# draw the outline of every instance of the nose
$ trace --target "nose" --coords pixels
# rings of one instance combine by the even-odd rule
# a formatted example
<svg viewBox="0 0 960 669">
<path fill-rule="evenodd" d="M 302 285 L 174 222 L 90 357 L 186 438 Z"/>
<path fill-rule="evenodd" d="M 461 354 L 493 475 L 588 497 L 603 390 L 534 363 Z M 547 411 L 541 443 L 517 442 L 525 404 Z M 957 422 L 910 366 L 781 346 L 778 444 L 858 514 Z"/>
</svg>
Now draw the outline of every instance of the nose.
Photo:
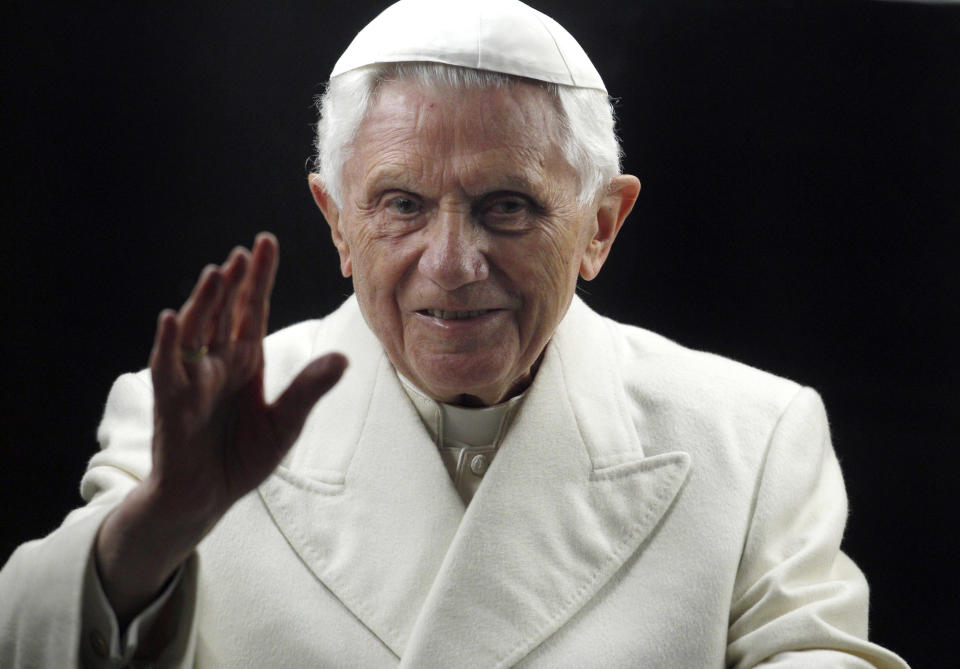
<svg viewBox="0 0 960 669">
<path fill-rule="evenodd" d="M 419 271 L 444 290 L 451 291 L 469 284 L 486 279 L 489 275 L 489 266 L 485 253 L 482 233 L 472 221 L 468 212 L 447 210 L 439 212 L 436 218 L 425 227 L 424 232 L 426 236 L 425 247 L 419 259 Z"/>
</svg>

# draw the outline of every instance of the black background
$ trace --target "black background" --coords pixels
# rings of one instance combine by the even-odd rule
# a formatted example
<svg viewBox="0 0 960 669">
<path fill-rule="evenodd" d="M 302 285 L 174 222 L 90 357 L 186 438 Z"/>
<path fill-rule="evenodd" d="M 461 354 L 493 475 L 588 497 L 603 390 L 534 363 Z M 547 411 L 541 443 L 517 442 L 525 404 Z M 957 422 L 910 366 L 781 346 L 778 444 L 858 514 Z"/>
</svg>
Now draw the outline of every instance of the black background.
<svg viewBox="0 0 960 669">
<path fill-rule="evenodd" d="M 948 657 L 958 622 L 957 505 L 956 227 L 960 219 L 960 98 L 960 5 L 875 2 L 603 0 L 575 3 L 535 0 L 530 3 L 562 22 L 585 45 L 619 105 L 627 168 L 645 184 L 640 199 L 601 276 L 581 291 L 594 308 L 702 349 L 718 352 L 812 385 L 825 397 L 852 504 L 845 548 L 868 574 L 872 587 L 872 636 L 920 667 Z M 157 312 L 181 304 L 201 268 L 265 228 L 279 236 L 282 257 L 270 329 L 327 312 L 349 294 L 324 224 L 307 193 L 305 174 L 311 151 L 314 96 L 351 37 L 383 7 L 378 1 L 304 3 L 87 3 L 83 6 L 9 2 L 4 31 L 4 210 L 0 254 L 3 292 L 2 562 L 17 543 L 52 530 L 79 499 L 76 486 L 95 445 L 95 430 L 112 378 L 145 365 Z"/>
</svg>

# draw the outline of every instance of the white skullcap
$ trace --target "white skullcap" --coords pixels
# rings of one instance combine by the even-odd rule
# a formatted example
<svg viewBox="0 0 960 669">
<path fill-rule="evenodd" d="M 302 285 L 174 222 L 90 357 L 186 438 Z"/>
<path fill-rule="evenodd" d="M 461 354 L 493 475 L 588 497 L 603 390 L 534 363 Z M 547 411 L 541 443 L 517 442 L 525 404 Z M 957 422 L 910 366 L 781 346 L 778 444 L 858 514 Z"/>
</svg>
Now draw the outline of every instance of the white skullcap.
<svg viewBox="0 0 960 669">
<path fill-rule="evenodd" d="M 370 64 L 409 61 L 430 61 L 515 75 L 552 83 L 607 91 L 601 77 L 580 45 L 559 23 L 517 0 L 400 0 L 386 9 L 358 33 L 334 67 L 330 77 Z"/>
</svg>

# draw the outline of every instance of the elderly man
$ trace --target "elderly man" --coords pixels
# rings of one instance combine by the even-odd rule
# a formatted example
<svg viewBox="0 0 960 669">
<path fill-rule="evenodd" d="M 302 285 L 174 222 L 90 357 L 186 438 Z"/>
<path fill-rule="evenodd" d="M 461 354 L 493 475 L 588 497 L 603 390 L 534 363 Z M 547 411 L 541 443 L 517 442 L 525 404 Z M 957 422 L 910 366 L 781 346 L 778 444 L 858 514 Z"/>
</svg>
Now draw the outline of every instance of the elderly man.
<svg viewBox="0 0 960 669">
<path fill-rule="evenodd" d="M 552 20 L 516 1 L 401 0 L 362 30 L 333 70 L 318 128 L 318 171 L 308 181 L 356 295 L 323 320 L 302 323 L 263 339 L 279 248 L 270 234 L 205 270 L 183 309 L 161 313 L 149 370 L 120 377 L 111 394 L 82 492 L 88 502 L 48 538 L 20 547 L 2 572 L 3 666 L 109 666 L 142 659 L 164 666 L 529 667 L 903 667 L 898 657 L 866 641 L 867 588 L 860 571 L 838 550 L 846 513 L 843 485 L 817 394 L 795 384 L 599 317 L 574 296 L 576 281 L 596 277 L 641 188 L 636 177 L 621 175 L 611 108 L 600 77 L 573 38 Z"/>
</svg>

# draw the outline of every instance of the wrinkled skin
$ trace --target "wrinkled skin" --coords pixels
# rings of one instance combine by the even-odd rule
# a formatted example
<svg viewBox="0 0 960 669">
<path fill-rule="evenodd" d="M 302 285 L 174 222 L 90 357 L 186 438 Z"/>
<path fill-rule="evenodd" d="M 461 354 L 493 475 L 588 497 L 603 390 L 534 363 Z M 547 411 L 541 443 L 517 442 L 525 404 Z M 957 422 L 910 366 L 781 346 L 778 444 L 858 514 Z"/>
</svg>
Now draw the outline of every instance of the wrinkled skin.
<svg viewBox="0 0 960 669">
<path fill-rule="evenodd" d="M 266 333 L 270 296 L 278 261 L 278 244 L 272 234 L 259 234 L 252 251 L 237 247 L 223 265 L 206 267 L 187 302 L 179 311 L 165 310 L 160 316 L 150 362 L 155 399 L 151 471 L 111 513 L 100 527 L 95 548 L 96 562 L 104 590 L 122 628 L 155 594 L 229 508 L 271 474 L 295 441 L 312 406 L 337 382 L 347 362 L 341 354 L 328 354 L 309 363 L 272 405 L 265 401 L 263 389 L 263 339 Z"/>
<path fill-rule="evenodd" d="M 398 370 L 431 397 L 441 401 L 473 405 L 496 404 L 523 390 L 530 383 L 540 356 L 572 300 L 578 275 L 591 280 L 599 271 L 640 187 L 635 177 L 617 176 L 607 192 L 588 207 L 577 206 L 578 179 L 559 148 L 560 129 L 555 107 L 547 93 L 535 85 L 517 84 L 493 89 L 437 90 L 402 81 L 382 84 L 358 132 L 345 168 L 342 209 L 328 196 L 316 174 L 311 176 L 311 189 L 331 228 L 344 276 L 351 276 L 362 312 Z"/>
</svg>

